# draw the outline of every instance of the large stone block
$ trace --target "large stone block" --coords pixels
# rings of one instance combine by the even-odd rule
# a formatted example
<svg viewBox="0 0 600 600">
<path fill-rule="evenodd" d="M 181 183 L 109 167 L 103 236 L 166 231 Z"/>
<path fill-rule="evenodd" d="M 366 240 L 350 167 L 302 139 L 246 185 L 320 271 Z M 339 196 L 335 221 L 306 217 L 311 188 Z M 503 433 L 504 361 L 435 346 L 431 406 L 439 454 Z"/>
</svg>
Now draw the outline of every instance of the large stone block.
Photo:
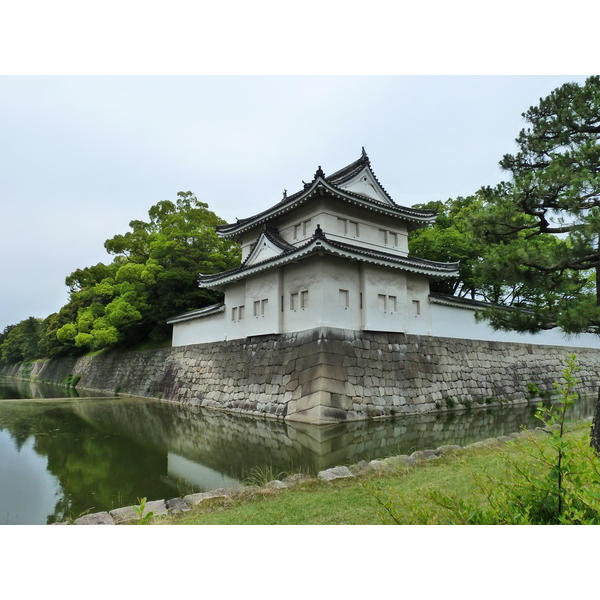
<svg viewBox="0 0 600 600">
<path fill-rule="evenodd" d="M 297 422 L 317 425 L 330 422 L 322 417 L 322 406 L 315 406 L 305 410 L 297 411 L 292 414 L 293 420 Z"/>
<path fill-rule="evenodd" d="M 331 396 L 330 405 L 332 408 L 341 409 L 345 411 L 352 410 L 353 402 L 352 396 L 345 394 L 340 394 L 332 393 Z"/>
<path fill-rule="evenodd" d="M 312 380 L 303 386 L 303 390 L 307 393 L 312 393 L 321 391 L 339 394 L 345 394 L 345 382 L 339 380 L 323 377 L 319 377 Z"/>
<path fill-rule="evenodd" d="M 296 412 L 303 412 L 318 407 L 330 404 L 331 396 L 328 392 L 324 392 L 320 390 L 315 392 L 304 395 L 296 401 Z"/>
</svg>

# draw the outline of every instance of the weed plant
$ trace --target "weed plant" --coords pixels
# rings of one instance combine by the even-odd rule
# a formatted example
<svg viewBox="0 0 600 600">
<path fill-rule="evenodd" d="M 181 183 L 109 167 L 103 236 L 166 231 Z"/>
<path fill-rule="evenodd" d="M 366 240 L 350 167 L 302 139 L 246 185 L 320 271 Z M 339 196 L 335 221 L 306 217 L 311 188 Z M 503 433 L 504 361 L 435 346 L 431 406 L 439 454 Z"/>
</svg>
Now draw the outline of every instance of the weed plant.
<svg viewBox="0 0 600 600">
<path fill-rule="evenodd" d="M 456 402 L 454 398 L 450 397 L 446 397 L 444 400 L 446 405 L 446 407 L 450 409 L 455 407 L 457 403 Z"/>
<path fill-rule="evenodd" d="M 146 513 L 146 508 L 147 498 L 146 497 L 142 498 L 138 498 L 139 505 L 132 507 L 136 514 L 138 515 L 139 519 L 136 524 L 143 525 L 148 523 L 153 516 L 154 512 L 150 511 Z"/>
<path fill-rule="evenodd" d="M 81 378 L 80 374 L 75 375 L 71 373 L 70 373 L 63 379 L 62 384 L 63 385 L 67 387 L 75 388 L 79 382 Z"/>
<path fill-rule="evenodd" d="M 269 482 L 280 479 L 285 476 L 285 473 L 275 471 L 272 465 L 268 465 L 264 467 L 255 467 L 250 470 L 249 474 L 244 480 L 246 485 L 253 486 L 263 487 Z"/>
</svg>

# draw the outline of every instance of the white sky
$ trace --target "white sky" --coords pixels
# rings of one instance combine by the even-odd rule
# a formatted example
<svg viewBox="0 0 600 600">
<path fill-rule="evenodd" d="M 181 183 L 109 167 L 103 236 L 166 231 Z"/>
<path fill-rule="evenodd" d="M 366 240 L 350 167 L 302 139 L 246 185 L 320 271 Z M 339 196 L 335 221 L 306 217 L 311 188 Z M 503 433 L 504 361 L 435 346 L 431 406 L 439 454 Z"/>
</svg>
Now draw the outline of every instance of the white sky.
<svg viewBox="0 0 600 600">
<path fill-rule="evenodd" d="M 249 216 L 280 200 L 284 189 L 293 194 L 321 166 L 327 175 L 356 159 L 365 145 L 375 173 L 396 202 L 406 205 L 469 194 L 502 178 L 497 165 L 503 154 L 514 151 L 514 139 L 523 125 L 520 114 L 565 81 L 585 81 L 585 76 L 560 76 L 552 72 L 587 73 L 588 62 L 569 62 L 568 41 L 535 53 L 537 38 L 509 18 L 517 9 L 522 19 L 533 18 L 533 3 L 505 1 L 502 10 L 463 0 L 449 5 L 435 2 L 419 9 L 373 1 L 369 4 L 307 0 L 300 9 L 264 0 L 251 4 L 235 1 L 218 6 L 173 0 L 166 12 L 159 3 L 107 0 L 101 12 L 67 0 L 51 3 L 24 1 L 5 7 L 0 25 L 0 329 L 31 316 L 44 318 L 68 302 L 65 279 L 73 270 L 112 260 L 103 247 L 105 239 L 127 231 L 130 220 L 146 218 L 148 209 L 162 199 L 175 200 L 177 192 L 190 190 L 226 221 Z M 539 36 L 549 24 L 536 15 Z M 516 75 L 524 70 L 544 76 Z M 576 35 L 579 51 L 586 42 Z M 470 18 L 453 23 L 462 14 Z"/>
</svg>

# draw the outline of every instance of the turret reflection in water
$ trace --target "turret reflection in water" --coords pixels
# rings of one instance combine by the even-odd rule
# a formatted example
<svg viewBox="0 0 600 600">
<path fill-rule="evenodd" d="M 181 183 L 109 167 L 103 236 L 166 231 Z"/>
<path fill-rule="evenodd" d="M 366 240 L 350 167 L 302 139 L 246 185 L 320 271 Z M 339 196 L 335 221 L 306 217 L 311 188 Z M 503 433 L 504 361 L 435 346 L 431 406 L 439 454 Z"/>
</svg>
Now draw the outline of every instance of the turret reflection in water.
<svg viewBox="0 0 600 600">
<path fill-rule="evenodd" d="M 141 401 L 137 403 L 103 404 L 80 402 L 76 404 L 76 413 L 87 421 L 108 431 L 117 431 L 141 444 L 150 445 L 155 449 L 205 467 L 207 480 L 203 482 L 200 469 L 195 476 L 196 484 L 204 489 L 213 489 L 216 472 L 233 480 L 242 481 L 254 467 L 272 466 L 274 471 L 291 472 L 297 469 L 313 472 L 336 465 L 411 452 L 417 449 L 433 448 L 446 443 L 464 444 L 517 431 L 523 426 L 534 427 L 540 424 L 534 417 L 535 404 L 441 414 L 416 415 L 398 418 L 394 420 L 346 423 L 319 427 L 295 423 L 257 419 L 202 409 L 198 407 Z M 593 407 L 593 398 L 579 403 L 575 417 L 589 416 Z M 173 467 L 173 475 L 181 468 L 182 462 L 179 467 Z"/>
<path fill-rule="evenodd" d="M 463 444 L 516 431 L 523 425 L 534 427 L 540 424 L 534 419 L 535 405 L 523 405 L 498 409 L 479 409 L 461 413 L 402 417 L 390 421 L 347 423 L 319 427 L 257 419 L 144 399 L 87 399 L 0 401 L 0 429 L 14 447 L 11 452 L 30 452 L 47 460 L 47 474 L 53 485 L 43 486 L 53 498 L 54 512 L 47 514 L 48 499 L 39 502 L 46 512 L 28 521 L 42 523 L 137 503 L 137 498 L 166 499 L 188 493 L 238 485 L 257 467 L 271 467 L 273 472 L 318 471 L 324 468 L 453 443 Z M 0 482 L 0 509 L 3 514 L 17 514 L 20 507 L 12 505 L 1 489 L 20 489 L 19 478 Z M 594 400 L 579 403 L 577 416 L 582 417 L 592 414 Z M 19 477 L 9 469 L 2 477 Z"/>
</svg>

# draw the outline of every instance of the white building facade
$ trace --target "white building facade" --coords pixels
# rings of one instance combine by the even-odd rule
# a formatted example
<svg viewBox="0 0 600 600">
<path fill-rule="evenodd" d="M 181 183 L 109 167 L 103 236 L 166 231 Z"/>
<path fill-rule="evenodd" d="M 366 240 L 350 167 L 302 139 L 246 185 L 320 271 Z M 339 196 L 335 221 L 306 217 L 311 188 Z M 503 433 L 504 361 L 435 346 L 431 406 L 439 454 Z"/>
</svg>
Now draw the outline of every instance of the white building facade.
<svg viewBox="0 0 600 600">
<path fill-rule="evenodd" d="M 429 283 L 431 279 L 458 276 L 458 264 L 442 263 L 411 257 L 408 252 L 408 232 L 435 221 L 435 211 L 409 208 L 397 205 L 379 182 L 371 168 L 370 161 L 364 150 L 358 160 L 329 176 L 319 167 L 311 183 L 305 183 L 302 190 L 290 196 L 286 194 L 278 204 L 256 215 L 217 228 L 218 235 L 238 242 L 242 248 L 242 264 L 238 268 L 215 275 L 200 276 L 200 286 L 222 291 L 224 295 L 223 303 L 174 317 L 168 321 L 173 325 L 173 347 L 271 334 L 281 334 L 323 327 L 355 330 L 399 332 L 424 335 L 432 335 L 432 317 L 429 299 Z"/>
</svg>

